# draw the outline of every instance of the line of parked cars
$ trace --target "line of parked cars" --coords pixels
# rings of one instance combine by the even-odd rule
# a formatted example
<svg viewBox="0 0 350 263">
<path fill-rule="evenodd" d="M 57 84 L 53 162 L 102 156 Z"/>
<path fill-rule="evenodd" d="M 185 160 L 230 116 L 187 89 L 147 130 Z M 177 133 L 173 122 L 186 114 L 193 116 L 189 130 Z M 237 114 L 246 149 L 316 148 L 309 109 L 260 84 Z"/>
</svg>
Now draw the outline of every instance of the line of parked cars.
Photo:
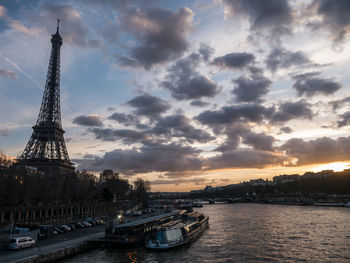
<svg viewBox="0 0 350 263">
<path fill-rule="evenodd" d="M 53 234 L 59 234 L 67 232 L 80 228 L 84 228 L 93 226 L 97 225 L 101 225 L 105 222 L 103 220 L 98 217 L 94 218 L 87 218 L 84 220 L 77 221 L 59 225 L 53 229 Z"/>
<path fill-rule="evenodd" d="M 23 230 L 24 237 L 20 237 L 10 238 L 8 244 L 8 248 L 18 250 L 24 248 L 31 247 L 35 247 L 36 241 L 31 237 L 25 236 L 26 232 L 32 230 L 39 230 L 38 237 L 37 235 L 38 240 L 47 238 L 51 236 L 71 231 L 76 229 L 81 228 L 89 227 L 97 225 L 101 225 L 105 222 L 101 218 L 97 217 L 93 218 L 86 218 L 85 220 L 81 220 L 64 224 L 56 225 L 58 226 L 50 225 L 46 225 L 26 226 L 22 225 L 21 228 L 16 228 Z"/>
</svg>

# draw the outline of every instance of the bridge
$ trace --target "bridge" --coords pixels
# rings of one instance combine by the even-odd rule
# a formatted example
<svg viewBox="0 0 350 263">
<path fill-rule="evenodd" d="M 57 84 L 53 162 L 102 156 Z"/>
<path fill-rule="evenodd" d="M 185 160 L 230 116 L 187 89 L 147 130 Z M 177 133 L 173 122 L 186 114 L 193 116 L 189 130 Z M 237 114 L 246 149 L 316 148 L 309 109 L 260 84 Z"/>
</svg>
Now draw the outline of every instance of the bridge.
<svg viewBox="0 0 350 263">
<path fill-rule="evenodd" d="M 251 202 L 254 200 L 250 197 L 234 197 L 236 198 L 230 197 L 218 197 L 214 198 L 205 198 L 199 199 L 201 198 L 193 199 L 194 200 L 198 200 L 206 201 L 210 204 L 214 204 L 218 202 L 221 203 L 227 203 L 244 202 Z"/>
<path fill-rule="evenodd" d="M 187 198 L 181 199 L 177 197 L 170 197 L 162 199 L 162 198 L 154 200 L 154 201 L 158 200 L 159 201 L 163 201 L 167 200 L 169 201 L 187 203 L 192 202 L 192 203 L 201 201 L 202 202 L 208 202 L 209 204 L 222 203 L 226 203 L 245 202 L 252 202 L 253 200 L 253 198 L 244 196 L 245 197 L 205 197 Z"/>
</svg>

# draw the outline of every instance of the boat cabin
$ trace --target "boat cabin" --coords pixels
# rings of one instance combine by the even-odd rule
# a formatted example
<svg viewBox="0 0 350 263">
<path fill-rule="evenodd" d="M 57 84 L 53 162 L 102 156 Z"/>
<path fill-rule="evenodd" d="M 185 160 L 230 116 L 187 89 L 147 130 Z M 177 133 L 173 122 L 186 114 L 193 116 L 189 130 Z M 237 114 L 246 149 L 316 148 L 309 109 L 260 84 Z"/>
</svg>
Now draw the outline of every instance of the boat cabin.
<svg viewBox="0 0 350 263">
<path fill-rule="evenodd" d="M 181 217 L 186 211 L 175 211 L 173 212 L 167 213 L 156 216 L 150 217 L 145 218 L 131 222 L 117 225 L 112 227 L 106 227 L 105 232 L 105 240 L 111 243 L 122 245 L 135 245 L 143 243 L 146 235 L 159 226 L 165 223 L 174 221 Z"/>
</svg>

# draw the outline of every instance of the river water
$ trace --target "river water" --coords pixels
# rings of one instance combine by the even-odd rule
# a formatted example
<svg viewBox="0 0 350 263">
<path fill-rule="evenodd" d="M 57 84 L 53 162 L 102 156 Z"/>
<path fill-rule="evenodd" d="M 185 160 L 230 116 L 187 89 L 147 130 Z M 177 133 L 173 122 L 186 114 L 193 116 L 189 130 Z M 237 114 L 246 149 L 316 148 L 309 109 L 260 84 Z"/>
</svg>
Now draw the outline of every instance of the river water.
<svg viewBox="0 0 350 263">
<path fill-rule="evenodd" d="M 195 209 L 209 216 L 209 227 L 198 240 L 189 245 L 171 250 L 158 252 L 142 248 L 123 249 L 119 248 L 109 249 L 98 249 L 84 253 L 63 261 L 67 263 L 78 262 L 97 263 L 126 262 L 158 262 L 162 263 L 187 262 L 216 262 L 338 262 L 350 262 L 350 208 L 275 205 L 263 204 L 214 204 Z"/>
</svg>

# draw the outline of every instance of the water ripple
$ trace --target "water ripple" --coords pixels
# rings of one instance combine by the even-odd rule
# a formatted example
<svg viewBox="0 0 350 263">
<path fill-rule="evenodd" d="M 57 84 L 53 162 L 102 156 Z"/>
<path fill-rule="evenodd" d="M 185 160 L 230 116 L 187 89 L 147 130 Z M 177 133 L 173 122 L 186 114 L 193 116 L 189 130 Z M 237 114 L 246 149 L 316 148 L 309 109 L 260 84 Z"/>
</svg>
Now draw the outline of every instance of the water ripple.
<svg viewBox="0 0 350 263">
<path fill-rule="evenodd" d="M 188 246 L 161 252 L 150 251 L 144 248 L 130 249 L 108 249 L 91 251 L 63 261 L 67 263 L 77 262 L 96 263 L 126 262 L 169 263 L 179 262 L 183 263 L 190 262 L 196 263 L 245 262 L 280 262 L 284 263 L 301 262 L 350 262 L 350 208 L 308 207 L 259 204 L 217 204 L 215 205 L 208 205 L 198 210 L 210 216 L 210 228 L 197 240 Z"/>
</svg>

